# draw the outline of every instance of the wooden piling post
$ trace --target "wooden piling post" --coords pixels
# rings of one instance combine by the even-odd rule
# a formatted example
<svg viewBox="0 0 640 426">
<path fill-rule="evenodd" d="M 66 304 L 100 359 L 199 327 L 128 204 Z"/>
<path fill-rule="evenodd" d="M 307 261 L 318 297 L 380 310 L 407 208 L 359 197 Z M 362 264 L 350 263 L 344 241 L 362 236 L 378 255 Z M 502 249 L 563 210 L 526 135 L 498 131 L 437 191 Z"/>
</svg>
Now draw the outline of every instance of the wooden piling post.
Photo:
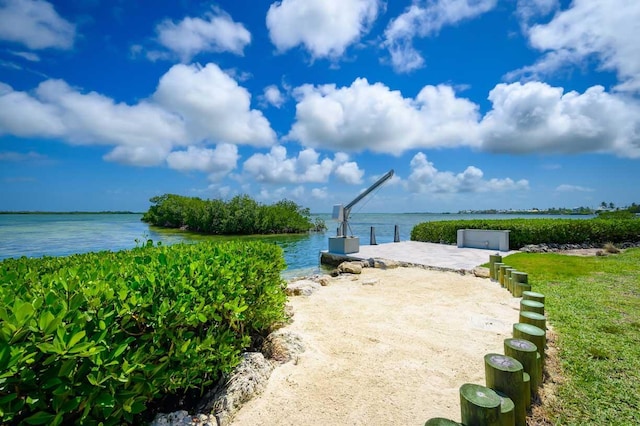
<svg viewBox="0 0 640 426">
<path fill-rule="evenodd" d="M 504 351 L 505 355 L 509 356 L 519 361 L 523 366 L 524 372 L 528 373 L 531 379 L 530 385 L 531 389 L 531 395 L 535 395 L 540 384 L 539 379 L 541 376 L 539 370 L 538 372 L 539 367 L 537 359 L 539 357 L 537 346 L 529 340 L 514 338 L 504 339 Z"/>
<path fill-rule="evenodd" d="M 445 418 L 437 417 L 439 418 L 434 418 L 430 419 L 426 422 L 424 426 L 462 426 L 462 424 L 452 420 Z"/>
<path fill-rule="evenodd" d="M 499 263 L 502 262 L 502 256 L 497 254 L 493 255 L 490 255 L 489 258 L 490 280 L 496 281 L 495 271 L 494 267 L 495 263 Z"/>
<path fill-rule="evenodd" d="M 539 353 L 541 358 L 542 366 L 544 365 L 545 350 L 546 344 L 546 335 L 545 331 L 537 327 L 530 324 L 522 323 L 517 323 L 513 325 L 513 338 L 527 340 L 535 344 Z"/>
<path fill-rule="evenodd" d="M 501 262 L 498 262 L 494 263 L 494 278 L 496 282 L 500 283 L 500 270 L 501 266 L 505 265 L 505 264 Z"/>
<path fill-rule="evenodd" d="M 377 245 L 376 237 L 375 232 L 375 227 L 371 226 L 370 231 L 370 245 Z"/>
<path fill-rule="evenodd" d="M 505 393 L 514 403 L 515 426 L 526 426 L 526 405 L 524 384 L 523 365 L 514 358 L 500 354 L 491 353 L 484 356 L 486 386 L 492 389 Z"/>
<path fill-rule="evenodd" d="M 513 295 L 515 297 L 522 297 L 523 291 L 528 291 L 532 288 L 528 283 L 528 274 L 524 272 L 516 271 L 518 272 L 512 272 L 511 277 L 512 277 Z"/>
<path fill-rule="evenodd" d="M 524 299 L 520 301 L 520 311 L 522 312 L 526 311 L 533 312 L 543 315 L 544 315 L 544 304 L 542 303 L 530 300 L 524 300 Z"/>
<path fill-rule="evenodd" d="M 509 265 L 502 264 L 499 268 L 499 281 L 502 286 L 502 287 L 506 287 L 505 276 L 506 278 L 506 269 L 511 267 Z"/>
<path fill-rule="evenodd" d="M 509 292 L 513 294 L 513 288 L 511 279 L 511 275 L 515 270 L 515 268 L 510 267 L 505 269 L 505 286 L 508 290 Z"/>
<path fill-rule="evenodd" d="M 523 299 L 535 301 L 541 303 L 545 303 L 545 295 L 537 292 L 529 291 L 524 291 L 522 295 Z"/>
<path fill-rule="evenodd" d="M 530 375 L 526 372 L 523 372 L 524 394 L 525 392 L 525 406 L 526 410 L 529 410 L 531 406 L 532 393 L 531 392 L 532 389 L 531 384 L 531 379 Z M 526 424 L 526 419 L 525 422 Z"/>
<path fill-rule="evenodd" d="M 507 395 L 500 391 L 496 391 L 501 400 L 501 407 L 500 422 L 501 426 L 514 426 L 515 422 L 515 414 L 514 410 L 515 408 L 513 401 Z"/>
<path fill-rule="evenodd" d="M 546 330 L 546 316 L 542 315 L 535 312 L 528 311 L 520 312 L 519 319 L 519 323 L 525 323 L 533 325 L 543 330 Z"/>
<path fill-rule="evenodd" d="M 463 425 L 477 425 L 500 426 L 501 399 L 494 390 L 487 387 L 475 384 L 466 383 L 461 386 L 459 390 L 460 396 L 461 416 Z"/>
</svg>

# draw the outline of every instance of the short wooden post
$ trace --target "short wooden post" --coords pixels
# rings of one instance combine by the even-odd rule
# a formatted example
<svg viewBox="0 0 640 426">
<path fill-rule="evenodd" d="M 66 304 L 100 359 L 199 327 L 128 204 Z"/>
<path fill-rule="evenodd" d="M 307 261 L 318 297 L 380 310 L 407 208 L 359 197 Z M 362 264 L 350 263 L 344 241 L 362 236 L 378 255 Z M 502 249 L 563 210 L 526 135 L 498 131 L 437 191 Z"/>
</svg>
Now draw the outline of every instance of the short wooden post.
<svg viewBox="0 0 640 426">
<path fill-rule="evenodd" d="M 543 330 L 546 330 L 546 316 L 542 315 L 535 312 L 525 311 L 521 312 L 520 311 L 519 320 L 520 323 L 525 323 L 533 325 Z"/>
<path fill-rule="evenodd" d="M 500 270 L 501 266 L 505 265 L 505 264 L 501 262 L 498 262 L 494 263 L 494 278 L 496 282 L 500 283 Z"/>
<path fill-rule="evenodd" d="M 424 426 L 463 426 L 459 423 L 455 421 L 449 419 L 438 417 L 439 418 L 434 418 L 430 419 L 426 422 Z"/>
<path fill-rule="evenodd" d="M 530 300 L 524 300 L 524 299 L 520 301 L 520 311 L 522 312 L 526 311 L 540 313 L 538 314 L 544 315 L 544 304 L 542 303 Z"/>
<path fill-rule="evenodd" d="M 502 262 L 502 256 L 497 254 L 493 255 L 489 255 L 489 259 L 490 279 L 494 281 L 496 280 L 494 265 L 498 262 L 498 263 Z"/>
<path fill-rule="evenodd" d="M 502 286 L 502 287 L 506 287 L 505 276 L 506 278 L 506 269 L 511 267 L 508 265 L 502 264 L 501 266 L 500 264 L 499 281 Z"/>
<path fill-rule="evenodd" d="M 377 245 L 377 243 L 375 233 L 375 227 L 371 226 L 370 231 L 370 245 Z"/>
<path fill-rule="evenodd" d="M 399 226 L 396 224 L 394 227 L 394 241 L 395 243 L 400 242 L 400 237 Z"/>
<path fill-rule="evenodd" d="M 515 423 L 515 413 L 514 411 L 515 407 L 513 401 L 507 395 L 500 391 L 496 391 L 501 400 L 501 409 L 500 422 L 501 426 L 513 426 Z"/>
<path fill-rule="evenodd" d="M 522 293 L 525 291 L 530 291 L 531 287 L 528 283 L 528 274 L 524 272 L 518 272 L 512 272 L 511 276 L 513 285 L 513 297 L 522 297 Z"/>
<path fill-rule="evenodd" d="M 523 368 L 522 364 L 514 358 L 500 354 L 491 353 L 484 356 L 486 386 L 495 390 L 505 393 L 514 403 L 515 426 L 526 426 L 526 406 L 524 385 Z"/>
<path fill-rule="evenodd" d="M 531 380 L 530 376 L 527 372 L 523 372 L 524 391 L 525 393 L 525 404 L 526 410 L 529 410 L 531 406 L 532 393 L 531 392 Z"/>
<path fill-rule="evenodd" d="M 542 303 L 544 304 L 545 302 L 545 295 L 537 292 L 529 291 L 524 291 L 522 297 L 526 300 L 530 300 Z"/>
<path fill-rule="evenodd" d="M 536 361 L 538 376 L 537 381 L 538 387 L 542 385 L 543 381 L 544 362 L 539 352 L 537 353 L 536 354 Z"/>
<path fill-rule="evenodd" d="M 527 340 L 535 344 L 539 353 L 541 357 L 541 362 L 544 362 L 546 342 L 546 335 L 545 331 L 537 327 L 530 324 L 521 323 L 517 323 L 513 325 L 513 338 Z"/>
<path fill-rule="evenodd" d="M 505 286 L 511 294 L 512 292 L 513 294 L 513 289 L 511 279 L 511 275 L 515 269 L 515 268 L 510 267 L 505 269 Z"/>
<path fill-rule="evenodd" d="M 500 425 L 500 414 L 501 400 L 494 390 L 487 387 L 475 384 L 466 383 L 461 386 L 459 391 L 460 395 L 461 419 L 463 425 Z"/>
<path fill-rule="evenodd" d="M 530 375 L 531 379 L 531 394 L 534 396 L 539 385 L 539 377 L 541 377 L 538 370 L 538 363 L 537 359 L 539 356 L 537 348 L 535 344 L 528 340 L 514 338 L 504 339 L 504 351 L 505 355 L 509 356 L 519 361 L 523 366 L 524 371 Z"/>
</svg>

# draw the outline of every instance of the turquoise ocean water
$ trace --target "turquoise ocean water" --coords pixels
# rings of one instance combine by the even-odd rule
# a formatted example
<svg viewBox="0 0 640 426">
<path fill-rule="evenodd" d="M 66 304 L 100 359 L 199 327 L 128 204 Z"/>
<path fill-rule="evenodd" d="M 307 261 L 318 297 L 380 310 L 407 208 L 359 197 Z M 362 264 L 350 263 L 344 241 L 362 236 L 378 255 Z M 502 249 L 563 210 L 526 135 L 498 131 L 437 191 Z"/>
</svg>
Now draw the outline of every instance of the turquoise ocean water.
<svg viewBox="0 0 640 426">
<path fill-rule="evenodd" d="M 0 218 L 0 260 L 12 257 L 22 257 L 60 256 L 93 251 L 130 249 L 136 246 L 136 240 L 143 242 L 150 238 L 155 242 L 161 241 L 164 245 L 182 242 L 194 242 L 207 239 L 257 239 L 281 245 L 288 266 L 285 276 L 300 276 L 319 272 L 319 251 L 327 249 L 329 236 L 336 233 L 337 223 L 327 214 L 314 215 L 325 220 L 329 230 L 324 233 L 314 233 L 306 235 L 265 236 L 255 237 L 226 237 L 202 236 L 175 230 L 168 230 L 151 227 L 140 220 L 141 214 L 2 214 Z M 360 237 L 361 245 L 369 244 L 370 228 L 375 227 L 377 244 L 392 242 L 394 237 L 394 226 L 398 224 L 401 241 L 409 240 L 411 230 L 416 224 L 427 221 L 462 219 L 501 218 L 513 218 L 518 216 L 510 215 L 418 214 L 374 214 L 361 213 L 352 215 L 350 225 L 352 234 Z M 539 217 L 550 218 L 557 217 L 581 219 L 589 216 L 529 216 L 525 217 Z"/>
</svg>

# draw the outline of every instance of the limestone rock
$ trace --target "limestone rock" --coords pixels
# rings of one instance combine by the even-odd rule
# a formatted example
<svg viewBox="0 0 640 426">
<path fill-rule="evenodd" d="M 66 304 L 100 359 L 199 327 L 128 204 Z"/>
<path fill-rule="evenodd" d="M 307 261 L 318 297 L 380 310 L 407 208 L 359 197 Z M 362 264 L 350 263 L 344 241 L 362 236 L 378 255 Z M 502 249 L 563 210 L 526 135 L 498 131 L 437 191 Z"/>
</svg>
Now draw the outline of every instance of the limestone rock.
<svg viewBox="0 0 640 426">
<path fill-rule="evenodd" d="M 490 272 L 488 268 L 482 267 L 477 267 L 472 270 L 474 276 L 481 278 L 490 278 Z"/>
<path fill-rule="evenodd" d="M 217 426 L 218 424 L 215 416 L 202 414 L 194 415 L 189 414 L 187 411 L 182 410 L 167 414 L 158 414 L 154 420 L 149 424 L 152 426 L 182 426 L 186 425 L 211 426 Z"/>
<path fill-rule="evenodd" d="M 290 296 L 296 296 L 300 295 L 309 296 L 319 289 L 321 286 L 320 284 L 314 281 L 305 279 L 292 282 L 288 284 L 286 290 L 285 288 L 285 293 Z"/>
<path fill-rule="evenodd" d="M 292 332 L 280 329 L 270 334 L 265 340 L 262 347 L 262 351 L 268 358 L 281 363 L 285 363 L 298 358 L 299 354 L 305 351 L 305 348 L 302 340 L 300 336 Z"/>
<path fill-rule="evenodd" d="M 360 274 L 362 273 L 362 266 L 360 262 L 342 262 L 338 267 L 338 269 L 341 273 Z"/>
<path fill-rule="evenodd" d="M 395 269 L 401 266 L 401 263 L 400 263 L 396 261 L 384 259 L 374 259 L 374 266 L 375 268 L 384 269 Z"/>
<path fill-rule="evenodd" d="M 203 413 L 209 413 L 217 419 L 217 425 L 222 426 L 228 425 L 241 406 L 253 397 L 262 393 L 272 372 L 275 367 L 273 363 L 265 359 L 262 353 L 256 352 L 243 353 L 243 358 L 241 362 L 226 379 L 221 381 L 218 386 L 209 392 L 203 399 L 197 411 Z"/>
<path fill-rule="evenodd" d="M 318 283 L 322 286 L 328 286 L 330 282 L 330 281 L 329 277 L 325 276 L 318 278 Z"/>
</svg>

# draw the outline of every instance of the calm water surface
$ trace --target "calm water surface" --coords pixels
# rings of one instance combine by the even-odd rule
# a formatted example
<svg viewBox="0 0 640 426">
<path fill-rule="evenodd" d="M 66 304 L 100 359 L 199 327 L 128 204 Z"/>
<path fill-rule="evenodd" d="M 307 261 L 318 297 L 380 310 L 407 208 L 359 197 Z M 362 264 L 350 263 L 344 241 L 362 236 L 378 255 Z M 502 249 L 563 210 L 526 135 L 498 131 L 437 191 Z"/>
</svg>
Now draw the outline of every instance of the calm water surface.
<svg viewBox="0 0 640 426">
<path fill-rule="evenodd" d="M 195 242 L 203 240 L 244 239 L 256 239 L 277 244 L 282 247 L 288 267 L 285 276 L 307 275 L 319 271 L 319 251 L 327 249 L 329 236 L 335 235 L 337 225 L 327 213 L 314 216 L 324 219 L 329 229 L 326 233 L 288 236 L 230 237 L 202 236 L 175 230 L 167 230 L 151 227 L 140 220 L 141 214 L 38 214 L 16 215 L 0 215 L 0 259 L 15 257 L 63 256 L 78 253 L 107 250 L 113 251 L 134 248 L 137 240 L 143 242 L 150 238 L 156 242 L 160 241 L 164 244 L 172 244 L 182 242 Z M 393 242 L 394 225 L 398 225 L 402 241 L 409 240 L 411 229 L 418 223 L 429 221 L 462 219 L 503 218 L 513 218 L 518 216 L 510 215 L 415 214 L 359 214 L 352 215 L 350 225 L 352 234 L 360 237 L 361 245 L 369 244 L 370 227 L 375 227 L 377 243 Z M 587 218 L 590 216 L 543 216 L 526 216 L 526 217 L 563 218 Z"/>
</svg>

